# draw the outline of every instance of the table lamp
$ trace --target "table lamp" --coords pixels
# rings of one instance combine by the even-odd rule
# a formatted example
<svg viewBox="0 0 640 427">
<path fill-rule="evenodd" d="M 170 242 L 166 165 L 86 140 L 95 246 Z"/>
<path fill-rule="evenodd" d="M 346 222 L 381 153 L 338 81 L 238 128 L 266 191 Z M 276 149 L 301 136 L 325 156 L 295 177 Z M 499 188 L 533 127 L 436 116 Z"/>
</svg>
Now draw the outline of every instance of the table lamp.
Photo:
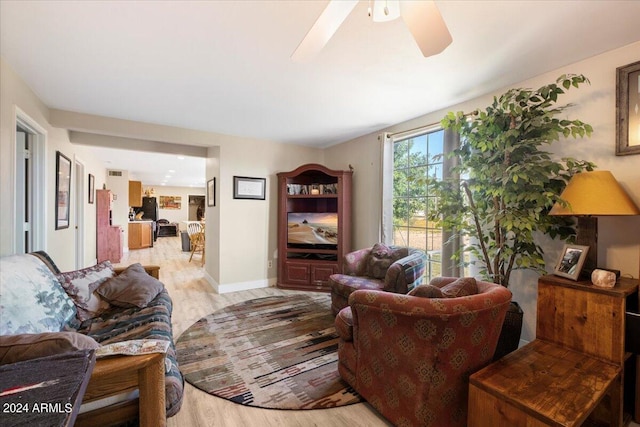
<svg viewBox="0 0 640 427">
<path fill-rule="evenodd" d="M 583 268 L 583 272 L 590 275 L 597 266 L 597 216 L 609 216 L 640 215 L 640 210 L 609 171 L 592 171 L 574 174 L 560 197 L 567 202 L 566 206 L 556 203 L 550 211 L 549 215 L 576 216 L 578 221 L 577 228 L 576 244 L 590 247 Z"/>
</svg>

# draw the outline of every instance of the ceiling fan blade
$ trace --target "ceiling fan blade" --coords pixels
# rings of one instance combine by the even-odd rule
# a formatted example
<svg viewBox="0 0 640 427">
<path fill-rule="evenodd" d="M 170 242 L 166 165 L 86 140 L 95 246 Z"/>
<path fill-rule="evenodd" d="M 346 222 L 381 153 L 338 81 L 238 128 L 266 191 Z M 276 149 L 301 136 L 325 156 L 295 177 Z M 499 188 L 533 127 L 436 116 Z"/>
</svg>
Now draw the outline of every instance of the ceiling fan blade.
<svg viewBox="0 0 640 427">
<path fill-rule="evenodd" d="M 292 61 L 301 62 L 308 61 L 319 53 L 344 21 L 349 14 L 355 7 L 359 0 L 331 0 L 294 52 L 291 57 Z"/>
<path fill-rule="evenodd" d="M 401 15 L 417 43 L 424 56 L 427 57 L 441 53 L 452 41 L 452 37 L 434 1 L 414 0 L 406 0 L 400 2 Z"/>
</svg>

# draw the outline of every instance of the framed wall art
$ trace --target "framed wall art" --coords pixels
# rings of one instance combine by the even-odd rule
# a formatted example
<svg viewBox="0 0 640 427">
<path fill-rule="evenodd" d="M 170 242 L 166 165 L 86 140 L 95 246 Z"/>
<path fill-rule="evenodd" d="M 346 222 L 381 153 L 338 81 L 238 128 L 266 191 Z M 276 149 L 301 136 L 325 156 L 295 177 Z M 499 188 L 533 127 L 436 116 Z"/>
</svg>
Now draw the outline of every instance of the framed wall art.
<svg viewBox="0 0 640 427">
<path fill-rule="evenodd" d="M 621 155 L 640 154 L 640 61 L 616 69 L 616 155 Z"/>
<path fill-rule="evenodd" d="M 56 169 L 55 220 L 55 230 L 68 228 L 70 224 L 70 200 L 71 178 L 71 162 L 69 158 L 64 155 L 59 151 L 56 151 Z"/>
<path fill-rule="evenodd" d="M 211 207 L 215 206 L 215 191 L 216 181 L 215 177 L 213 178 L 207 182 L 207 206 Z"/>
<path fill-rule="evenodd" d="M 589 246 L 565 244 L 563 250 L 554 270 L 554 274 L 574 280 L 578 280 L 580 274 L 588 252 Z"/>
<path fill-rule="evenodd" d="M 90 174 L 88 176 L 88 186 L 89 190 L 88 197 L 88 201 L 89 205 L 94 203 L 95 191 L 95 179 L 94 175 Z"/>
<path fill-rule="evenodd" d="M 266 178 L 257 178 L 234 176 L 233 179 L 233 199 L 250 199 L 265 200 L 265 196 Z"/>
</svg>

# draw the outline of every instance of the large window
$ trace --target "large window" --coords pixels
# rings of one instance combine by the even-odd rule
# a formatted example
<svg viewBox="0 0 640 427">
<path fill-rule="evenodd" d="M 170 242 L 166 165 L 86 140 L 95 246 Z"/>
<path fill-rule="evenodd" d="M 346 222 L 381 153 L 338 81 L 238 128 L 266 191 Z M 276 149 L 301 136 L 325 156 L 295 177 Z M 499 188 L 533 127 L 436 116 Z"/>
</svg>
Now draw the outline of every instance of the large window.
<svg viewBox="0 0 640 427">
<path fill-rule="evenodd" d="M 435 227 L 433 223 L 427 220 L 428 212 L 437 208 L 437 200 L 430 192 L 427 177 L 442 180 L 444 167 L 443 163 L 445 146 L 444 141 L 444 130 L 436 129 L 401 139 L 393 140 L 393 223 L 392 244 L 411 247 L 424 250 L 428 257 L 425 278 L 427 282 L 433 277 L 442 275 L 443 247 L 443 236 L 442 229 Z"/>
</svg>

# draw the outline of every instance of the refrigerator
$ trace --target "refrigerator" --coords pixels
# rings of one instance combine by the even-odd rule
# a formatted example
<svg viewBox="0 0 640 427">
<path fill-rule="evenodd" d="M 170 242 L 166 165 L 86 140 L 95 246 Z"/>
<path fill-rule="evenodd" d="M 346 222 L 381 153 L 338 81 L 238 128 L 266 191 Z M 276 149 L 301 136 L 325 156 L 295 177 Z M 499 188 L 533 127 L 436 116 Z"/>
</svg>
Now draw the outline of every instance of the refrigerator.
<svg viewBox="0 0 640 427">
<path fill-rule="evenodd" d="M 142 219 L 149 220 L 153 220 L 153 224 L 152 222 L 154 241 L 157 240 L 158 230 L 157 224 L 156 222 L 159 218 L 159 209 L 156 197 L 143 197 L 142 202 L 142 208 L 139 210 L 143 212 Z"/>
</svg>

